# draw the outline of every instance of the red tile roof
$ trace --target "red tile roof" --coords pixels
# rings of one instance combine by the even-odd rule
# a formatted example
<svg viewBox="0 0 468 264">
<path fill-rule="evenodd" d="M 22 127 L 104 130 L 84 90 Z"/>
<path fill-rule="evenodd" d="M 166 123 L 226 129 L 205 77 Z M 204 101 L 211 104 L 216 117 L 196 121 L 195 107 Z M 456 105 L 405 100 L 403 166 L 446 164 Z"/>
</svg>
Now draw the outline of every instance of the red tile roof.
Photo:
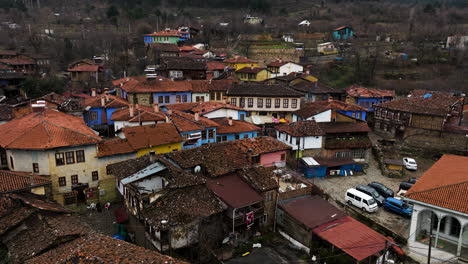
<svg viewBox="0 0 468 264">
<path fill-rule="evenodd" d="M 98 144 L 98 149 L 97 156 L 100 157 L 116 155 L 129 153 L 136 152 L 136 150 L 132 148 L 130 144 L 127 139 L 114 139 L 110 140 L 107 140 L 103 141 Z"/>
<path fill-rule="evenodd" d="M 36 62 L 34 60 L 22 58 L 13 58 L 9 59 L 0 59 L 0 63 L 4 63 L 8 65 L 29 65 L 36 64 Z"/>
<path fill-rule="evenodd" d="M 229 175 L 207 181 L 207 187 L 215 193 L 224 202 L 228 205 L 233 208 L 241 208 L 250 205 L 254 204 L 263 200 L 262 196 L 261 196 L 245 182 L 241 178 L 235 174 L 231 174 Z"/>
<path fill-rule="evenodd" d="M 468 157 L 452 155 L 445 154 L 431 168 L 424 173 L 421 177 L 408 191 L 405 196 L 411 199 L 468 214 L 468 203 L 467 199 L 468 195 Z"/>
<path fill-rule="evenodd" d="M 88 106 L 98 108 L 119 108 L 128 107 L 130 103 L 126 100 L 122 98 L 112 95 L 108 95 L 102 94 L 94 97 L 86 98 L 84 102 L 84 106 Z M 102 106 L 102 99 L 104 99 L 104 106 Z"/>
<path fill-rule="evenodd" d="M 121 88 L 128 93 L 140 93 L 149 92 L 153 93 L 158 92 L 176 92 L 191 91 L 191 85 L 189 81 L 181 81 L 163 80 L 161 81 L 157 78 L 153 80 L 149 80 L 139 81 L 135 79 L 131 81 L 124 83 Z"/>
<path fill-rule="evenodd" d="M 236 147 L 240 149 L 243 153 L 247 153 L 249 149 L 253 151 L 252 155 L 259 155 L 286 150 L 290 150 L 292 148 L 286 144 L 271 137 L 257 137 L 255 138 L 251 138 L 232 141 L 232 144 Z"/>
<path fill-rule="evenodd" d="M 395 95 L 395 91 L 393 90 L 385 90 L 373 89 L 362 87 L 357 85 L 353 85 L 345 89 L 348 95 L 354 97 L 374 98 L 383 97 L 394 97 Z"/>
<path fill-rule="evenodd" d="M 24 263 L 31 264 L 60 263 L 68 264 L 77 263 L 120 263 L 135 264 L 139 263 L 158 264 L 188 264 L 187 262 L 175 259 L 169 256 L 164 255 L 153 250 L 149 250 L 124 241 L 115 239 L 107 236 L 96 233 L 89 233 L 88 235 L 77 238 L 68 243 L 64 243 L 36 257 L 29 259 Z"/>
<path fill-rule="evenodd" d="M 180 49 L 179 50 L 183 52 L 188 52 L 196 50 L 197 49 L 192 46 L 182 46 L 178 48 Z"/>
<path fill-rule="evenodd" d="M 0 132 L 3 136 L 0 139 L 0 146 L 4 148 L 19 149 L 44 149 L 91 144 L 96 144 L 101 141 L 100 137 L 84 123 L 83 119 L 57 111 L 46 108 L 40 112 L 33 112 L 14 119 L 0 126 Z"/>
<path fill-rule="evenodd" d="M 284 65 L 289 63 L 289 61 L 288 61 L 277 60 L 273 61 L 267 64 L 268 67 L 280 67 Z"/>
<path fill-rule="evenodd" d="M 427 98 L 421 97 L 414 97 L 398 99 L 378 104 L 377 106 L 383 108 L 399 111 L 418 114 L 433 115 L 440 116 L 444 116 L 450 113 L 450 107 L 454 104 L 458 102 L 463 102 L 463 98 L 453 96 L 449 94 L 438 93 L 434 93 L 431 97 Z"/>
<path fill-rule="evenodd" d="M 73 72 L 95 72 L 102 71 L 102 69 L 97 65 L 78 65 L 71 68 L 70 68 L 66 71 Z"/>
<path fill-rule="evenodd" d="M 325 200 L 318 196 L 301 196 L 296 198 L 285 200 L 279 202 L 279 206 L 296 220 L 306 226 L 307 228 L 312 229 L 316 227 L 342 218 L 346 216 L 346 214 L 335 207 Z"/>
<path fill-rule="evenodd" d="M 362 133 L 369 132 L 371 131 L 369 127 L 366 122 L 359 122 L 359 121 L 355 123 L 349 122 L 321 122 L 317 123 L 322 130 L 323 131 L 328 134 L 337 133 Z"/>
<path fill-rule="evenodd" d="M 17 191 L 29 189 L 45 185 L 51 184 L 50 180 L 44 177 L 39 176 L 31 173 L 25 172 L 20 172 L 8 171 L 0 170 L 0 193 L 14 192 Z"/>
<path fill-rule="evenodd" d="M 236 64 L 254 63 L 258 63 L 257 62 L 249 59 L 245 57 L 234 57 L 236 58 L 232 58 L 224 60 L 225 63 Z"/>
<path fill-rule="evenodd" d="M 195 118 L 195 115 L 179 111 L 172 111 L 172 113 L 166 112 L 167 116 L 169 117 L 176 127 L 179 132 L 186 132 L 190 131 L 203 130 L 207 128 L 220 126 L 215 122 L 207 118 L 203 117 L 199 117 L 197 121 Z"/>
<path fill-rule="evenodd" d="M 185 37 L 182 34 L 186 33 L 184 32 L 183 32 L 175 30 L 166 30 L 164 31 L 154 32 L 154 33 L 143 35 L 146 36 L 160 36 L 177 37 Z"/>
<path fill-rule="evenodd" d="M 251 73 L 256 74 L 264 70 L 266 70 L 265 68 L 255 67 L 246 67 L 242 68 L 236 71 L 236 73 Z"/>
<path fill-rule="evenodd" d="M 339 27 L 333 30 L 336 31 L 346 28 L 351 28 L 348 26 L 343 26 Z"/>
<path fill-rule="evenodd" d="M 244 168 L 240 170 L 236 171 L 236 174 L 252 186 L 257 192 L 262 192 L 279 188 L 279 185 L 277 175 L 273 173 L 274 168 L 272 167 L 267 168 L 262 166 L 257 166 L 249 168 Z"/>
<path fill-rule="evenodd" d="M 111 120 L 114 121 L 120 121 L 137 122 L 160 121 L 164 121 L 166 120 L 166 116 L 162 111 L 158 112 L 155 112 L 153 108 L 146 106 L 139 105 L 137 109 L 135 105 L 134 113 L 134 117 L 130 117 L 130 109 L 128 108 L 123 109 L 114 111 L 112 114 Z"/>
<path fill-rule="evenodd" d="M 276 126 L 276 130 L 286 133 L 294 137 L 318 136 L 326 135 L 323 131 L 315 121 L 311 120 L 306 120 L 308 121 L 298 121 L 293 123 L 278 125 L 280 126 Z"/>
<path fill-rule="evenodd" d="M 257 131 L 261 130 L 261 129 L 253 124 L 244 121 L 232 120 L 232 125 L 229 125 L 229 119 L 227 118 L 218 118 L 214 119 L 210 119 L 216 122 L 219 126 L 217 128 L 217 134 L 224 134 L 241 133 Z"/>
<path fill-rule="evenodd" d="M 225 63 L 213 61 L 209 61 L 208 63 L 207 61 L 207 70 L 210 71 L 220 70 L 224 70 L 227 66 Z"/>
<path fill-rule="evenodd" d="M 385 249 L 385 242 L 386 238 L 372 229 L 349 216 L 347 216 L 340 219 L 325 224 L 313 229 L 313 232 L 322 238 L 343 251 L 358 261 L 360 261 L 376 254 Z"/>
<path fill-rule="evenodd" d="M 122 129 L 123 132 L 131 147 L 136 150 L 151 147 L 158 146 L 180 142 L 182 142 L 182 138 L 172 123 L 162 123 L 158 124 L 130 127 L 126 127 Z"/>
</svg>

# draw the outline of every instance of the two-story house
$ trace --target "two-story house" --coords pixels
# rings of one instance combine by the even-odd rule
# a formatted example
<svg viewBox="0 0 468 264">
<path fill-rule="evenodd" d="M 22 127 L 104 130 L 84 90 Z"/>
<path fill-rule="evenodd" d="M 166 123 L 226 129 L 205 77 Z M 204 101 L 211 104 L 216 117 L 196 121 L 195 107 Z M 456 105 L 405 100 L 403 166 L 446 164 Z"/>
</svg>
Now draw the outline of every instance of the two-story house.
<svg viewBox="0 0 468 264">
<path fill-rule="evenodd" d="M 140 105 L 136 105 L 130 104 L 128 108 L 123 109 L 115 111 L 112 115 L 111 119 L 114 123 L 114 129 L 115 133 L 120 132 L 122 128 L 130 126 L 137 126 L 153 124 L 164 123 L 168 121 L 166 116 L 160 109 L 158 103 L 153 103 L 153 108 L 149 107 Z"/>
<path fill-rule="evenodd" d="M 271 74 L 269 70 L 265 68 L 255 67 L 245 67 L 236 71 L 236 75 L 239 80 L 241 81 L 256 82 L 261 82 L 267 79 L 269 79 Z"/>
<path fill-rule="evenodd" d="M 373 89 L 362 87 L 357 85 L 353 85 L 345 89 L 346 93 L 347 93 L 349 102 L 356 104 L 365 108 L 370 112 L 374 112 L 374 105 L 385 102 L 390 101 L 395 97 L 395 91 L 391 90 L 385 90 Z"/>
<path fill-rule="evenodd" d="M 463 110 L 464 101 L 463 97 L 458 97 L 448 93 L 428 92 L 420 96 L 412 96 L 408 98 L 404 98 L 379 104 L 375 106 L 374 120 L 375 119 L 374 129 L 378 134 L 389 137 L 393 137 L 401 139 L 405 139 L 414 135 L 420 134 L 424 131 L 430 134 L 432 130 L 433 136 L 441 137 L 437 134 L 445 130 L 451 123 L 457 125 L 460 123 Z"/>
<path fill-rule="evenodd" d="M 97 152 L 96 146 L 102 139 L 84 123 L 82 119 L 60 112 L 46 108 L 45 105 L 32 105 L 34 112 L 22 116 L 0 126 L 0 133 L 4 136 L 0 137 L 0 144 L 3 155 L 2 164 L 7 163 L 9 170 L 16 171 L 31 172 L 49 178 L 52 182 L 52 195 L 54 199 L 63 204 L 71 204 L 85 202 L 91 198 L 112 198 L 114 193 L 114 186 L 101 186 L 101 181 L 105 181 L 110 175 L 98 173 L 101 165 L 96 158 Z"/>
<path fill-rule="evenodd" d="M 167 43 L 176 44 L 181 41 L 184 41 L 190 38 L 190 35 L 186 32 L 175 30 L 165 29 L 167 30 L 152 33 L 150 34 L 145 34 L 143 39 L 145 44 L 162 43 Z"/>
<path fill-rule="evenodd" d="M 207 79 L 206 77 L 207 67 L 207 63 L 203 60 L 195 59 L 188 57 L 163 57 L 158 67 L 156 67 L 156 72 L 158 75 L 173 79 L 203 80 Z"/>
<path fill-rule="evenodd" d="M 333 35 L 333 39 L 338 41 L 341 40 L 349 40 L 353 38 L 354 36 L 354 31 L 351 27 L 347 26 L 342 26 L 333 30 L 332 35 Z"/>
<path fill-rule="evenodd" d="M 292 73 L 302 73 L 304 69 L 303 66 L 293 62 L 288 61 L 284 61 L 280 59 L 274 61 L 267 64 L 267 68 L 270 72 L 270 78 L 276 77 L 279 76 L 284 76 L 288 75 Z"/>
<path fill-rule="evenodd" d="M 356 119 L 365 121 L 366 119 L 367 109 L 355 104 L 350 103 L 336 100 L 329 98 L 328 100 L 311 102 L 306 103 L 302 105 L 301 109 L 295 111 L 293 117 L 293 121 L 300 120 L 311 120 L 313 119 L 317 122 L 337 122 L 349 120 L 346 116 Z"/>
<path fill-rule="evenodd" d="M 235 57 L 228 59 L 224 60 L 224 62 L 228 64 L 229 67 L 233 67 L 236 71 L 246 67 L 259 67 L 258 62 L 251 60 L 246 57 L 242 57 L 236 56 Z"/>
<path fill-rule="evenodd" d="M 303 81 L 301 82 L 296 82 L 291 84 L 290 87 L 293 89 L 303 93 L 306 101 L 321 101 L 326 100 L 331 97 L 340 100 L 343 96 L 345 92 L 341 89 L 337 89 L 329 86 L 321 82 L 317 81 L 313 82 Z"/>
<path fill-rule="evenodd" d="M 107 91 L 103 94 L 99 95 L 95 95 L 93 90 L 93 96 L 84 100 L 84 106 L 86 110 L 84 113 L 83 117 L 87 125 L 97 131 L 98 131 L 104 135 L 112 135 L 114 131 L 114 121 L 112 120 L 112 116 L 114 112 L 129 106 L 129 102 L 119 97 L 112 95 L 110 95 Z"/>
<path fill-rule="evenodd" d="M 210 102 L 196 102 L 188 103 L 172 104 L 164 106 L 163 109 L 164 111 L 169 110 L 175 110 L 193 114 L 197 113 L 201 116 L 211 119 L 216 118 L 230 118 L 234 120 L 245 120 L 246 113 L 244 109 L 237 106 L 234 106 L 226 102 L 208 101 Z"/>
<path fill-rule="evenodd" d="M 90 82 L 99 83 L 101 77 L 100 73 L 103 72 L 102 66 L 95 64 L 93 61 L 86 59 L 78 61 L 77 61 L 69 65 L 69 67 L 67 71 L 70 72 L 71 76 L 71 81 L 74 82 Z"/>
<path fill-rule="evenodd" d="M 247 120 L 255 124 L 259 124 L 279 122 L 280 119 L 288 120 L 292 120 L 292 113 L 300 108 L 300 100 L 303 94 L 292 89 L 281 85 L 255 84 L 234 84 L 227 92 L 228 99 L 231 105 L 238 106 L 246 110 L 248 116 Z"/>
<path fill-rule="evenodd" d="M 159 65 L 161 62 L 161 58 L 168 57 L 175 57 L 179 56 L 179 49 L 177 45 L 176 44 L 166 43 L 153 43 L 149 45 L 146 48 L 147 55 L 149 59 L 148 63 L 154 64 L 155 65 Z"/>
<path fill-rule="evenodd" d="M 216 142 L 223 142 L 228 141 L 245 138 L 250 138 L 257 137 L 259 132 L 260 132 L 260 128 L 251 123 L 244 121 L 234 120 L 230 118 L 217 118 L 211 119 L 219 125 L 217 128 L 217 135 Z"/>
<path fill-rule="evenodd" d="M 291 158 L 297 159 L 306 156 L 312 156 L 319 155 L 323 146 L 323 137 L 325 134 L 320 127 L 317 122 L 311 120 L 309 121 L 299 121 L 287 124 L 283 124 L 275 127 L 276 131 L 276 138 L 280 141 L 292 147 Z"/>
</svg>

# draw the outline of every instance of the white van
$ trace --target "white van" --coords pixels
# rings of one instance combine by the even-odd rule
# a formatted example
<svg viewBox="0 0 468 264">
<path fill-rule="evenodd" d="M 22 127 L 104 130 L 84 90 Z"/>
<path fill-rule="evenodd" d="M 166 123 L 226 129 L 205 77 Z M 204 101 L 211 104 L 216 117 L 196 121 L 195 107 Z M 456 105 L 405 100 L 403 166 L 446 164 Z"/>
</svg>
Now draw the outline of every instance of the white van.
<svg viewBox="0 0 468 264">
<path fill-rule="evenodd" d="M 374 212 L 378 210 L 378 206 L 375 200 L 370 196 L 353 188 L 349 188 L 351 189 L 348 189 L 345 196 L 345 200 L 348 204 L 353 205 L 359 208 L 360 208 L 364 211 L 370 212 Z"/>
</svg>

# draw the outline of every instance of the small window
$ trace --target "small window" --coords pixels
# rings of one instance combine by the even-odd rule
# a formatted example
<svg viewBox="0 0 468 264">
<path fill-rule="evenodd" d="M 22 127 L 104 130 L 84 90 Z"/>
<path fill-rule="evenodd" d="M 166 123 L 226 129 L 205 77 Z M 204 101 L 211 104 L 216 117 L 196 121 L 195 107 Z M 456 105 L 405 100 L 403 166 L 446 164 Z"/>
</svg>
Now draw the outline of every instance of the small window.
<svg viewBox="0 0 468 264">
<path fill-rule="evenodd" d="M 237 106 L 237 98 L 231 98 L 231 105 L 236 106 Z"/>
<path fill-rule="evenodd" d="M 76 162 L 78 163 L 85 162 L 85 159 L 84 150 L 79 150 L 77 151 L 76 152 Z M 63 156 L 63 153 L 62 154 Z"/>
<path fill-rule="evenodd" d="M 14 163 L 13 158 L 14 157 L 10 156 L 10 163 L 11 169 L 14 169 Z"/>
<path fill-rule="evenodd" d="M 59 177 L 58 180 L 59 186 L 64 187 L 62 186 L 66 186 L 66 177 Z"/>
<path fill-rule="evenodd" d="M 165 100 L 165 103 L 170 103 L 170 96 L 164 96 Z"/>
<path fill-rule="evenodd" d="M 286 154 L 284 153 L 282 154 L 281 155 L 281 161 L 285 161 L 286 159 Z"/>
<path fill-rule="evenodd" d="M 160 104 L 164 103 L 164 96 L 158 96 L 158 103 Z"/>
<path fill-rule="evenodd" d="M 93 171 L 92 174 L 92 180 L 95 181 L 99 180 L 98 173 L 98 171 Z"/>
<path fill-rule="evenodd" d="M 264 214 L 261 219 L 261 223 L 266 224 L 268 219 L 268 215 L 266 214 Z"/>
<path fill-rule="evenodd" d="M 228 141 L 227 140 L 227 136 L 222 136 L 222 142 Z"/>
<path fill-rule="evenodd" d="M 291 107 L 293 108 L 297 108 L 297 99 L 292 99 L 291 102 Z"/>
<path fill-rule="evenodd" d="M 72 151 L 70 152 L 65 152 L 66 164 L 71 164 L 75 163 L 75 159 L 74 152 Z"/>
<path fill-rule="evenodd" d="M 180 103 L 181 101 L 181 96 L 180 95 L 176 95 L 176 103 Z"/>
<path fill-rule="evenodd" d="M 363 200 L 363 203 L 367 205 L 368 205 L 368 204 L 367 200 Z"/>
<path fill-rule="evenodd" d="M 280 108 L 281 104 L 281 99 L 275 99 L 275 108 Z"/>
<path fill-rule="evenodd" d="M 187 95 L 182 95 L 182 102 L 187 102 Z"/>
<path fill-rule="evenodd" d="M 108 175 L 112 175 L 112 171 L 110 167 L 108 166 L 106 166 L 106 174 Z"/>
<path fill-rule="evenodd" d="M 0 163 L 4 165 L 7 165 L 7 156 L 5 152 L 1 152 L 3 153 L 0 153 Z"/>
<path fill-rule="evenodd" d="M 56 153 L 55 156 L 56 162 L 56 166 L 61 166 L 65 164 L 64 153 Z"/>
<path fill-rule="evenodd" d="M 355 199 L 359 202 L 363 201 L 362 200 L 360 197 L 356 196 L 355 195 Z"/>
<path fill-rule="evenodd" d="M 71 184 L 73 185 L 77 185 L 78 183 L 78 175 L 72 175 L 71 178 Z"/>
<path fill-rule="evenodd" d="M 89 120 L 92 121 L 98 120 L 98 113 L 95 111 L 90 111 L 89 113 L 88 111 Z"/>
<path fill-rule="evenodd" d="M 31 164 L 33 165 L 33 172 L 35 173 L 39 173 L 39 165 L 40 164 L 36 163 Z"/>
<path fill-rule="evenodd" d="M 253 98 L 248 98 L 248 107 L 251 108 L 253 107 Z"/>
<path fill-rule="evenodd" d="M 257 107 L 259 108 L 263 108 L 263 99 L 262 98 L 258 98 L 257 101 Z"/>
<path fill-rule="evenodd" d="M 356 197 L 352 194 L 348 192 L 347 195 L 349 197 L 353 199 Z"/>
<path fill-rule="evenodd" d="M 271 99 L 266 99 L 266 108 L 271 108 Z"/>
<path fill-rule="evenodd" d="M 288 108 L 289 106 L 289 99 L 283 99 L 283 108 Z"/>
<path fill-rule="evenodd" d="M 236 134 L 235 137 L 236 140 L 240 138 L 239 134 Z"/>
<path fill-rule="evenodd" d="M 240 101 L 240 107 L 245 107 L 245 98 L 241 98 Z"/>
<path fill-rule="evenodd" d="M 215 130 L 212 129 L 208 130 L 208 137 L 209 139 L 213 139 L 214 137 L 214 131 Z"/>
</svg>

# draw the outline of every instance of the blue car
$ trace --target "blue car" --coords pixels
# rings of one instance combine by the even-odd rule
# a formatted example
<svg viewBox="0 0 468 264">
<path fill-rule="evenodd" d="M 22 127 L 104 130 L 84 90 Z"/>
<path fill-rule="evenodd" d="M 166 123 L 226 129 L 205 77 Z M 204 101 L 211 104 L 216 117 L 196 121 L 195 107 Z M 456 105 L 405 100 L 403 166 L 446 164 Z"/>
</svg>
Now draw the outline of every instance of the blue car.
<svg viewBox="0 0 468 264">
<path fill-rule="evenodd" d="M 383 204 L 383 208 L 389 211 L 402 215 L 406 217 L 411 217 L 413 208 L 412 206 L 401 200 L 394 198 L 387 198 Z"/>
</svg>

